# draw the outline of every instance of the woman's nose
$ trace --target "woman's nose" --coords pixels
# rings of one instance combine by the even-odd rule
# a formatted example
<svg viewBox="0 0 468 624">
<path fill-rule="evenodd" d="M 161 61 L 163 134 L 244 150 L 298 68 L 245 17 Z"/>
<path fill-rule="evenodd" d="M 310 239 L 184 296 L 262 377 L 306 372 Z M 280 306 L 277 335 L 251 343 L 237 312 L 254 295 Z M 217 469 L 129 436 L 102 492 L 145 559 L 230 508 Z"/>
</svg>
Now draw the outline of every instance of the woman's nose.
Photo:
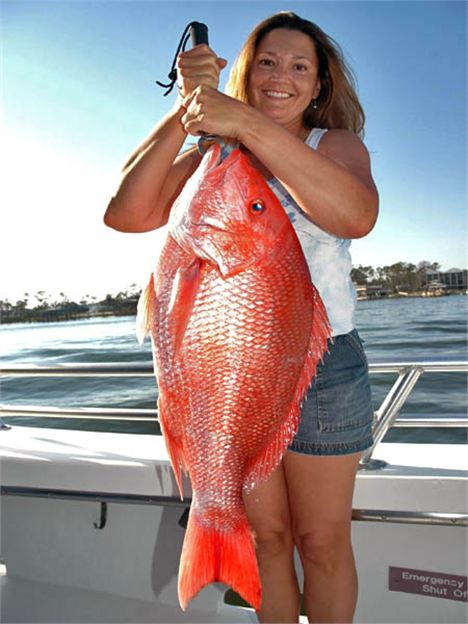
<svg viewBox="0 0 468 624">
<path fill-rule="evenodd" d="M 285 74 L 286 73 L 285 68 L 283 64 L 282 64 L 279 63 L 274 66 L 272 75 L 275 77 L 280 78 L 282 78 Z"/>
<path fill-rule="evenodd" d="M 285 80 L 287 80 L 289 76 L 288 67 L 285 63 L 277 63 L 273 68 L 273 70 L 271 76 L 273 80 L 277 80 L 279 82 Z"/>
</svg>

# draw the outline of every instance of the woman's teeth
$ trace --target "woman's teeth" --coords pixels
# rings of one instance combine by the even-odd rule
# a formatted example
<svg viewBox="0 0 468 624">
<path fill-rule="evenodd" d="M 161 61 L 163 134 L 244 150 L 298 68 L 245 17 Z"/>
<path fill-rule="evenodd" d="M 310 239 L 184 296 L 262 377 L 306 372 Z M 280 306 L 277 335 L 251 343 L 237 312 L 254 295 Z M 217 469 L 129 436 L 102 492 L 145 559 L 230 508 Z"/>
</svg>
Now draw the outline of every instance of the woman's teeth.
<svg viewBox="0 0 468 624">
<path fill-rule="evenodd" d="M 273 91 L 268 91 L 264 91 L 264 92 L 266 96 L 281 99 L 286 99 L 292 97 L 291 94 L 283 92 Z"/>
</svg>

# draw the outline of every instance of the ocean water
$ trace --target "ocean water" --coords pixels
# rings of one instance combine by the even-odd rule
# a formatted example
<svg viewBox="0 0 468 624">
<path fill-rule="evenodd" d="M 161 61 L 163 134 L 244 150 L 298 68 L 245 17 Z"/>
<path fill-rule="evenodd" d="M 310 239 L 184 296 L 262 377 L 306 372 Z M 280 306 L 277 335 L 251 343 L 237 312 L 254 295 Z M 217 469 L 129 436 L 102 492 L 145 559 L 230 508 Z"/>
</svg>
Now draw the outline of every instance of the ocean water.
<svg viewBox="0 0 468 624">
<path fill-rule="evenodd" d="M 387 362 L 456 359 L 467 360 L 467 315 L 468 299 L 465 295 L 435 298 L 406 298 L 357 302 L 356 324 L 364 343 L 369 362 Z M 135 335 L 135 317 L 106 317 L 67 322 L 0 325 L 0 366 L 15 364 L 53 365 L 80 363 L 152 362 L 150 342 L 138 345 Z M 0 402 L 5 405 L 37 405 L 74 408 L 83 407 L 154 408 L 157 396 L 156 384 L 152 378 L 56 378 L 2 377 L 0 388 Z M 401 414 L 414 416 L 435 415 L 467 415 L 467 377 L 465 373 L 432 373 L 423 375 L 403 409 Z M 119 431 L 138 433 L 160 433 L 157 421 L 133 422 L 50 419 L 37 417 L 5 417 L 5 423 L 21 425 Z M 466 429 L 395 429 L 388 433 L 385 441 L 443 441 L 462 444 L 466 439 Z M 374 408 L 379 406 L 395 379 L 395 375 L 371 375 Z"/>
</svg>

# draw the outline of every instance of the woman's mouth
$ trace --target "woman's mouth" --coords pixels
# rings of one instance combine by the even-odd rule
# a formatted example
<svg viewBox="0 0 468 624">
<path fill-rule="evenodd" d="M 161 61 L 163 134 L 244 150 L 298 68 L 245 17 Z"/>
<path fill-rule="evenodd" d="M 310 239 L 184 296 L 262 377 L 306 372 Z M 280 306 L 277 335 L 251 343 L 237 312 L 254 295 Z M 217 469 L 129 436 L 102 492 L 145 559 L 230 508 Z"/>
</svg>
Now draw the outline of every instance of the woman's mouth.
<svg viewBox="0 0 468 624">
<path fill-rule="evenodd" d="M 288 99 L 292 97 L 292 94 L 289 93 L 284 91 L 268 90 L 262 90 L 263 94 L 270 98 L 277 99 Z"/>
</svg>

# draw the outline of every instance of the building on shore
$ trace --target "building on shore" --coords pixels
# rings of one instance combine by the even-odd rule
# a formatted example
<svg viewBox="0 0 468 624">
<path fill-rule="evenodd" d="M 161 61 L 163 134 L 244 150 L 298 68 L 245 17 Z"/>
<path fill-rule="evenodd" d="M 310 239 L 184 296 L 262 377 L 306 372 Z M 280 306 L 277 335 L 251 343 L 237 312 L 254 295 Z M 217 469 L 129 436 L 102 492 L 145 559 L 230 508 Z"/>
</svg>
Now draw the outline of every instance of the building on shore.
<svg viewBox="0 0 468 624">
<path fill-rule="evenodd" d="M 468 287 L 468 271 L 456 268 L 453 268 L 445 272 L 437 271 L 427 270 L 423 279 L 422 287 L 426 290 L 440 290 L 444 291 L 449 290 L 455 290 L 466 291 Z"/>
<path fill-rule="evenodd" d="M 352 282 L 356 291 L 358 301 L 359 300 L 375 299 L 389 296 L 392 292 L 391 289 L 382 284 L 357 284 L 356 282 Z"/>
</svg>

